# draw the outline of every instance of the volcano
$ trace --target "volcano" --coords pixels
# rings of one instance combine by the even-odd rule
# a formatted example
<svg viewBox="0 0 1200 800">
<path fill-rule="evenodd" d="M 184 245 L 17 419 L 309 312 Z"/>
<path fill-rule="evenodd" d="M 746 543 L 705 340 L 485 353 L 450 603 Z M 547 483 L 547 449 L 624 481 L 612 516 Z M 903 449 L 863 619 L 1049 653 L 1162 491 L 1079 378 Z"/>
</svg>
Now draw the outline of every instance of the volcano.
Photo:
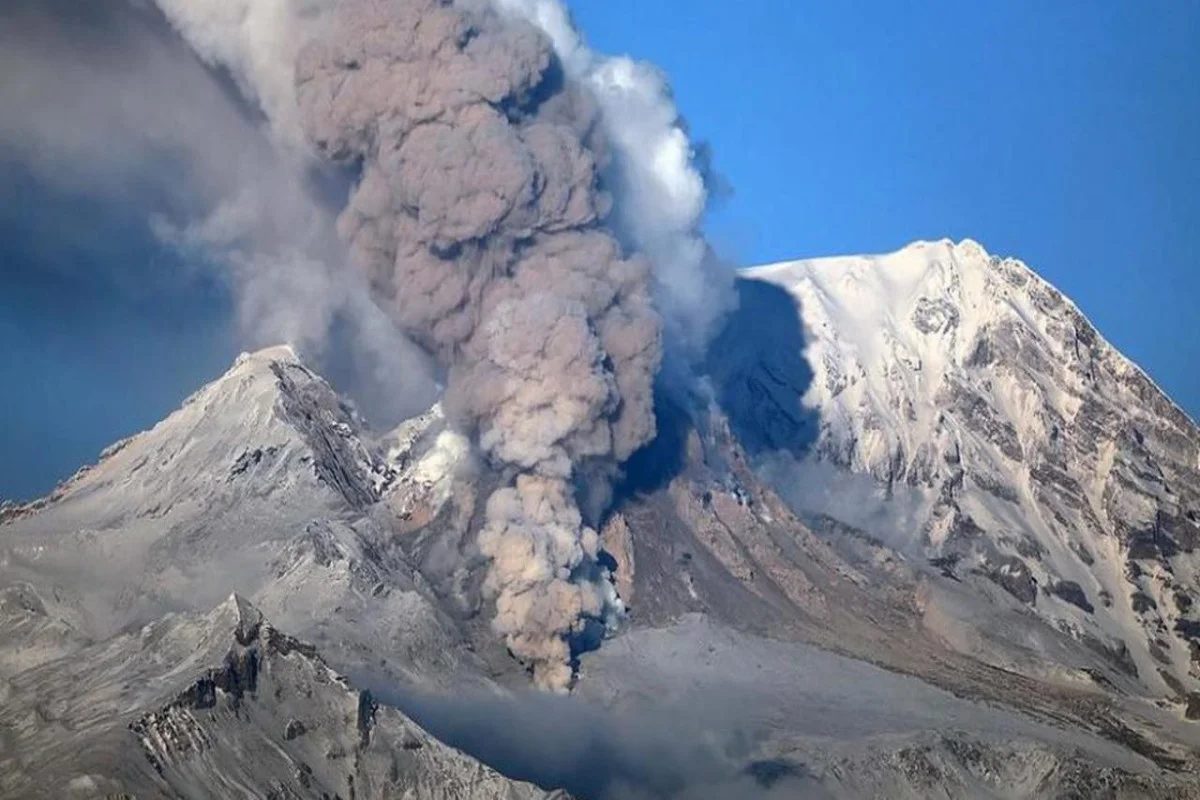
<svg viewBox="0 0 1200 800">
<path fill-rule="evenodd" d="M 615 629 L 593 628 L 570 640 L 574 687 L 565 699 L 531 691 L 529 670 L 490 630 L 496 608 L 479 542 L 486 498 L 504 481 L 435 406 L 389 431 L 377 431 L 289 346 L 250 353 L 152 429 L 113 446 L 45 499 L 0 510 L 0 791 L 3 796 L 522 797 L 860 796 L 1200 797 L 1200 608 L 1196 548 L 1200 540 L 1200 429 L 1134 365 L 1108 344 L 1073 304 L 1021 262 L 992 256 L 971 242 L 918 243 L 891 255 L 796 262 L 745 270 L 738 279 L 739 309 L 728 319 L 695 380 L 656 392 L 657 438 L 624 464 L 612 506 L 599 522 L 601 556 L 627 612 Z M 555 746 L 567 726 L 581 744 Z"/>
</svg>

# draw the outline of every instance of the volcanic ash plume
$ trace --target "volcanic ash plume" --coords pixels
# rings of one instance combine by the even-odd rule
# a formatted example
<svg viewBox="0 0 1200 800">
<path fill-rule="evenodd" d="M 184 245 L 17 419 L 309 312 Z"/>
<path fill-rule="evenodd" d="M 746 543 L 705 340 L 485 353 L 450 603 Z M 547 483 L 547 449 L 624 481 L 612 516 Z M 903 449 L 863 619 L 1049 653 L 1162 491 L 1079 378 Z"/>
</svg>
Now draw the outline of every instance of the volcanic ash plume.
<svg viewBox="0 0 1200 800">
<path fill-rule="evenodd" d="M 649 268 L 641 258 L 628 258 L 606 226 L 612 201 L 598 186 L 607 158 L 602 129 L 591 97 L 568 79 L 544 34 L 525 22 L 503 20 L 481 3 L 455 5 L 441 0 L 342 0 L 326 34 L 303 49 L 297 64 L 297 100 L 306 135 L 325 157 L 361 165 L 362 177 L 337 225 L 382 306 L 397 324 L 448 366 L 446 405 L 457 424 L 474 435 L 480 449 L 511 483 L 489 499 L 479 547 L 493 560 L 487 583 L 497 600 L 496 629 L 543 687 L 564 691 L 572 678 L 570 640 L 588 620 L 602 620 L 620 611 L 609 577 L 596 566 L 598 535 L 586 525 L 575 498 L 576 482 L 589 481 L 588 494 L 603 494 L 618 464 L 655 435 L 651 386 L 661 360 L 661 323 L 652 305 Z"/>
<path fill-rule="evenodd" d="M 653 65 L 624 56 L 610 57 L 592 51 L 575 28 L 563 0 L 491 0 L 504 14 L 533 23 L 549 37 L 570 78 L 585 86 L 601 110 L 601 119 L 612 148 L 613 166 L 609 171 L 617 198 L 613 218 L 615 228 L 652 262 L 657 306 L 665 318 L 672 345 L 687 358 L 702 356 L 725 315 L 737 305 L 732 267 L 715 256 L 698 230 L 710 199 L 703 162 L 689 140 L 664 75 Z"/>
</svg>

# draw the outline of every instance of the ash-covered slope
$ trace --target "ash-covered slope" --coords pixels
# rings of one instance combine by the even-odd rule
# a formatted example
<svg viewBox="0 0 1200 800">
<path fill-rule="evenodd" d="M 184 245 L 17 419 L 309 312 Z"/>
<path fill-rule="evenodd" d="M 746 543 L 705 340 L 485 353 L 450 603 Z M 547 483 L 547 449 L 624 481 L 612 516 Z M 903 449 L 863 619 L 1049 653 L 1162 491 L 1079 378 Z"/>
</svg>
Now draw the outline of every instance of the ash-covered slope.
<svg viewBox="0 0 1200 800">
<path fill-rule="evenodd" d="M 334 643 L 337 666 L 346 670 L 387 657 L 390 671 L 450 682 L 461 658 L 461 632 L 391 541 L 389 526 L 371 514 L 383 496 L 401 493 L 417 504 L 426 488 L 409 474 L 424 462 L 389 464 L 387 452 L 366 435 L 361 421 L 321 378 L 304 366 L 290 348 L 280 347 L 242 356 L 228 373 L 204 388 L 154 428 L 107 449 L 96 466 L 84 469 L 45 500 L 5 510 L 0 538 L 0 675 L 16 673 L 172 611 L 204 611 L 235 591 L 253 599 L 280 627 L 319 644 Z M 409 450 L 398 446 L 391 457 L 405 459 Z"/>
<path fill-rule="evenodd" d="M 548 794 L 530 785 L 510 781 L 464 754 L 447 747 L 395 709 L 380 706 L 369 692 L 360 691 L 325 665 L 315 648 L 274 629 L 250 603 L 235 594 L 207 614 L 175 614 L 22 673 L 10 682 L 0 682 L 0 741 L 0 797 L 52 798 L 110 796 L 198 798 L 241 797 L 310 798 L 340 797 L 501 798 L 541 798 Z"/>
<path fill-rule="evenodd" d="M 761 469 L 796 507 L 870 532 L 904 553 L 934 558 L 938 569 L 989 597 L 987 583 L 1005 590 L 991 604 L 1027 606 L 1071 640 L 1081 643 L 1157 695 L 1184 701 L 1200 687 L 1200 431 L 1133 363 L 1114 350 L 1070 301 L 1019 261 L 990 256 L 977 243 L 919 243 L 887 256 L 817 259 L 745 271 L 743 287 L 783 287 L 793 298 L 803 322 L 803 361 L 794 353 L 760 349 L 717 364 L 736 427 L 756 445 Z M 995 660 L 985 640 L 990 634 L 936 590 L 927 600 L 944 634 L 962 648 Z M 1027 669 L 1054 669 L 1044 647 L 1034 644 Z M 1010 631 L 995 634 L 1009 639 L 1026 637 Z"/>
<path fill-rule="evenodd" d="M 1104 787 L 1127 796 L 1186 797 L 1194 782 L 1200 732 L 1178 712 L 1122 695 L 1131 679 L 1035 616 L 1009 620 L 1024 638 L 1055 641 L 1043 654 L 1061 679 L 1005 667 L 1025 655 L 1009 636 L 979 660 L 930 623 L 939 598 L 978 603 L 977 593 L 850 529 L 815 531 L 762 482 L 745 453 L 747 437 L 703 391 L 660 397 L 658 440 L 633 458 L 601 531 L 606 561 L 631 612 L 615 639 L 570 641 L 580 673 L 573 697 L 545 710 L 512 692 L 529 678 L 489 628 L 495 604 L 485 588 L 487 561 L 478 547 L 483 501 L 503 478 L 477 459 L 436 407 L 378 438 L 286 347 L 249 355 L 157 427 L 115 448 L 45 501 L 6 510 L 0 531 L 0 732 L 5 754 L 0 796 L 26 796 L 42 785 L 82 793 L 314 795 L 375 796 L 408 787 L 414 797 L 466 797 L 528 790 L 499 780 L 477 761 L 548 789 L 579 789 L 583 797 L 686 796 L 701 789 L 726 796 L 907 796 L 973 797 L 1020 782 L 1031 796 L 1052 797 Z M 380 707 L 369 743 L 358 722 L 373 713 L 359 687 L 401 703 L 431 691 L 450 691 L 419 724 L 475 761 L 421 738 L 403 717 Z M 252 636 L 243 622 L 259 615 L 228 595 L 237 591 L 304 646 L 263 623 Z M 456 730 L 448 719 L 466 720 L 484 731 Z M 68 752 L 78 755 L 72 770 L 55 769 Z M 856 719 L 824 730 L 818 719 Z"/>
<path fill-rule="evenodd" d="M 734 428 L 720 408 L 697 399 L 690 414 L 665 402 L 658 413 L 666 438 L 631 461 L 629 493 L 601 533 L 617 564 L 622 596 L 631 601 L 633 630 L 583 659 L 578 692 L 620 707 L 670 698 L 705 706 L 701 698 L 723 698 L 725 722 L 761 738 L 752 752 L 812 778 L 833 796 L 978 797 L 1024 787 L 1021 797 L 1089 796 L 1102 788 L 1117 797 L 1187 796 L 1194 781 L 1200 727 L 1183 719 L 1183 706 L 1162 707 L 1125 693 L 1133 685 L 1101 657 L 1031 614 L 1011 619 L 983 603 L 975 591 L 916 562 L 862 531 L 818 517 L 809 525 L 757 476 Z M 939 596 L 982 626 L 1006 623 L 984 658 L 948 638 L 930 605 Z M 928 695 L 929 708 L 912 698 L 935 687 L 967 703 L 953 710 Z M 1034 642 L 1052 670 L 1025 669 Z M 1025 722 L 1000 733 L 995 728 L 1010 710 Z M 866 662 L 890 672 L 851 678 Z M 845 741 L 831 718 L 848 718 Z M 1134 761 L 1114 759 L 1113 743 Z M 873 690 L 854 688 L 861 682 L 874 682 Z M 907 686 L 896 674 L 916 679 Z"/>
</svg>

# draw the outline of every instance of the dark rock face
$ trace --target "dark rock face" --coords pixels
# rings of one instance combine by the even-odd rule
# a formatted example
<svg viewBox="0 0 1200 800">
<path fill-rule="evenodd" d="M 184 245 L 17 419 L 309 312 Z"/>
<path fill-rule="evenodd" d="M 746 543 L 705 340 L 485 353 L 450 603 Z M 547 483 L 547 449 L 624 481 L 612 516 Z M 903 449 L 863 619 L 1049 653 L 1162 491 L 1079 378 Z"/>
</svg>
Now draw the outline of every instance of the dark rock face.
<svg viewBox="0 0 1200 800">
<path fill-rule="evenodd" d="M 354 412 L 306 368 L 297 364 L 275 363 L 271 367 L 281 387 L 280 400 L 287 418 L 305 439 L 314 452 L 312 468 L 324 483 L 334 489 L 354 508 L 367 509 L 380 498 L 373 480 L 375 476 L 387 471 L 377 456 L 365 447 L 358 433 L 365 427 Z"/>
<path fill-rule="evenodd" d="M 254 639 L 247 639 L 240 629 L 235 635 L 236 646 L 227 653 L 222 668 L 211 669 L 202 677 L 198 679 L 178 698 L 183 706 L 200 710 L 213 708 L 217 704 L 218 690 L 231 698 L 234 703 L 240 702 L 246 695 L 253 694 L 257 689 L 260 664 L 259 650 Z"/>
<path fill-rule="evenodd" d="M 359 693 L 356 724 L 362 746 L 366 748 L 370 743 L 371 731 L 375 721 L 375 717 L 379 707 L 370 691 L 364 690 Z"/>
<path fill-rule="evenodd" d="M 229 474 L 230 481 L 244 475 L 265 462 L 270 463 L 279 452 L 280 447 L 272 447 L 264 448 L 258 447 L 251 450 L 243 451 L 231 467 Z"/>
<path fill-rule="evenodd" d="M 923 297 L 918 300 L 912 315 L 912 324 L 918 330 L 927 334 L 940 334 L 958 326 L 960 316 L 958 308 L 954 304 L 943 298 L 935 298 Z"/>
<path fill-rule="evenodd" d="M 1007 458 L 1018 462 L 1024 460 L 1024 454 L 1015 425 L 1007 420 L 983 397 L 978 394 L 973 388 L 961 383 L 951 383 L 939 399 L 943 403 L 961 413 L 965 425 L 976 431 L 999 449 Z"/>
<path fill-rule="evenodd" d="M 1053 584 L 1050 588 L 1051 593 L 1072 604 L 1089 614 L 1094 613 L 1095 609 L 1088 599 L 1083 589 L 1076 581 L 1060 581 Z"/>
<path fill-rule="evenodd" d="M 254 647 L 240 651 L 231 651 L 226 657 L 223 669 L 212 673 L 212 679 L 215 685 L 235 698 L 239 699 L 256 691 L 259 671 L 259 654 Z"/>
<path fill-rule="evenodd" d="M 303 722 L 295 719 L 290 719 L 284 729 L 284 738 L 287 742 L 293 740 L 306 733 L 307 729 Z"/>
<path fill-rule="evenodd" d="M 1185 717 L 1190 720 L 1196 721 L 1200 721 L 1200 693 L 1193 693 L 1189 696 L 1185 712 Z"/>
<path fill-rule="evenodd" d="M 769 761 L 756 761 L 747 766 L 745 770 L 746 774 L 750 776 L 758 786 L 764 789 L 770 789 L 780 784 L 786 780 L 807 779 L 811 777 L 810 771 L 802 764 L 781 760 L 773 760 Z"/>
<path fill-rule="evenodd" d="M 988 577 L 1022 602 L 1032 606 L 1036 603 L 1038 591 L 1038 584 L 1025 562 L 1015 557 L 1008 557 L 990 565 L 986 573 Z"/>
<path fill-rule="evenodd" d="M 1157 610 L 1158 606 L 1154 599 L 1142 592 L 1135 592 L 1132 596 L 1131 601 L 1132 607 L 1135 613 L 1145 613 Z"/>
<path fill-rule="evenodd" d="M 216 683 L 209 675 L 197 680 L 180 699 L 185 704 L 193 708 L 200 710 L 212 708 L 216 703 Z"/>
<path fill-rule="evenodd" d="M 1123 641 L 1105 642 L 1098 638 L 1085 634 L 1082 638 L 1083 643 L 1094 652 L 1101 656 L 1118 671 L 1135 678 L 1139 677 L 1139 671 L 1127 644 Z"/>
<path fill-rule="evenodd" d="M 1129 537 L 1128 550 L 1128 558 L 1132 560 L 1159 561 L 1172 558 L 1181 552 L 1177 543 L 1160 527 L 1156 526 L 1149 529 L 1135 532 Z"/>
</svg>

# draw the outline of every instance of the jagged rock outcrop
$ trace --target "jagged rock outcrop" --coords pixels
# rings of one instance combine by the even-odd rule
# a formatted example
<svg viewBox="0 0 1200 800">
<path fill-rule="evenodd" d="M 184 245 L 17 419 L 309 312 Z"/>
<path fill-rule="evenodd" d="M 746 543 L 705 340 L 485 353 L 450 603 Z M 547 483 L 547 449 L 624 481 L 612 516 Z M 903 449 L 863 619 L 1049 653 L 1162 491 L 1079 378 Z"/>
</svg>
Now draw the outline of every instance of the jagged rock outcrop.
<svg viewBox="0 0 1200 800">
<path fill-rule="evenodd" d="M 442 744 L 396 709 L 383 706 L 327 666 L 314 647 L 278 631 L 245 599 L 235 595 L 207 614 L 172 616 L 23 673 L 11 682 L 0 718 L 0 733 L 8 744 L 0 755 L 0 797 L 51 797 L 86 796 L 191 797 L 246 796 L 286 798 L 324 797 L 547 798 L 543 789 L 508 780 L 473 759 Z"/>
</svg>

